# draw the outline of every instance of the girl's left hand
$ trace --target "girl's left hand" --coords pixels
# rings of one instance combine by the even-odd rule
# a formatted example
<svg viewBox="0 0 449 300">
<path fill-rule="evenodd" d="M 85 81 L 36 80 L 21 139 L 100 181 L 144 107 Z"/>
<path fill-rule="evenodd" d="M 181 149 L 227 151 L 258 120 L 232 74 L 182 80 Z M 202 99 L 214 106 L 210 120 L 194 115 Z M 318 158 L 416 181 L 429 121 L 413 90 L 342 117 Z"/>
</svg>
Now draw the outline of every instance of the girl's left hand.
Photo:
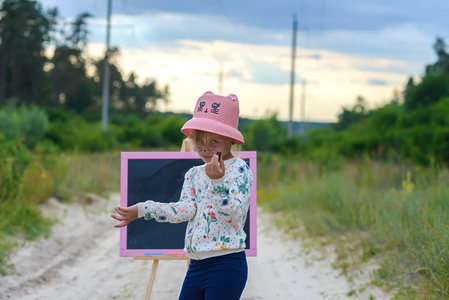
<svg viewBox="0 0 449 300">
<path fill-rule="evenodd" d="M 214 154 L 210 162 L 206 164 L 205 171 L 207 176 L 212 179 L 218 179 L 222 178 L 225 174 L 225 172 L 224 163 L 222 158 L 219 158 L 217 154 Z"/>
</svg>

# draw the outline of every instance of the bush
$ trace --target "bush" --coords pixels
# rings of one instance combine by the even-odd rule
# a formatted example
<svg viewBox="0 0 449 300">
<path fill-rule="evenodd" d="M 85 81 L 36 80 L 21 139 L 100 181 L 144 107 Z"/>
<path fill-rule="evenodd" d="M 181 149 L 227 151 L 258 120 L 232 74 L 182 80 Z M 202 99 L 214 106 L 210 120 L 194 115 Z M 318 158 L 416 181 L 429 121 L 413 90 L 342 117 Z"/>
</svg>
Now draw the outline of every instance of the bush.
<svg viewBox="0 0 449 300">
<path fill-rule="evenodd" d="M 19 195 L 22 185 L 22 177 L 26 168 L 33 158 L 33 156 L 29 150 L 25 147 L 23 143 L 19 141 L 7 140 L 4 134 L 0 133 L 0 203 L 12 201 Z"/>
<path fill-rule="evenodd" d="M 12 250 L 15 243 L 10 240 L 5 238 L 6 235 L 12 235 L 23 234 L 26 239 L 30 239 L 49 231 L 49 222 L 43 219 L 34 197 L 31 195 L 23 198 L 23 189 L 26 183 L 24 180 L 24 175 L 34 157 L 24 144 L 23 142 L 15 140 L 7 140 L 4 134 L 0 132 L 0 274 L 7 274 L 8 268 L 4 264 L 4 259 Z"/>
<path fill-rule="evenodd" d="M 101 123 L 89 123 L 80 118 L 74 118 L 71 122 L 74 129 L 72 138 L 74 142 L 74 149 L 78 151 L 85 152 L 96 152 L 110 150 L 116 148 L 118 145 L 117 139 L 112 131 L 103 132 L 101 127 Z"/>
<path fill-rule="evenodd" d="M 329 129 L 309 130 L 301 140 L 306 145 L 300 149 L 309 158 L 321 160 L 329 152 L 342 155 L 347 158 L 362 158 L 366 157 L 381 161 L 390 161 L 397 162 L 404 161 L 417 163 L 421 165 L 438 164 L 449 164 L 449 97 L 441 99 L 437 102 L 422 106 L 410 112 L 406 112 L 403 106 L 393 102 L 370 112 L 363 120 L 345 129 L 336 131 Z M 316 156 L 317 151 L 321 152 Z"/>
<path fill-rule="evenodd" d="M 171 116 L 165 117 L 162 121 L 159 126 L 159 130 L 161 133 L 162 137 L 167 145 L 176 145 L 180 147 L 185 136 L 181 131 L 182 127 L 187 120 L 173 115 Z"/>
<path fill-rule="evenodd" d="M 246 126 L 242 131 L 245 138 L 245 147 L 247 150 L 258 151 L 279 151 L 282 143 L 284 143 L 286 135 L 286 130 L 277 119 L 276 114 L 268 119 L 256 120 Z"/>
<path fill-rule="evenodd" d="M 34 106 L 24 106 L 19 108 L 9 107 L 3 108 L 0 112 L 0 130 L 8 140 L 23 139 L 28 148 L 32 149 L 44 138 L 45 134 L 49 127 L 49 122 L 46 113 L 38 107 Z"/>
<path fill-rule="evenodd" d="M 117 130 L 110 130 L 103 133 L 100 122 L 93 123 L 85 121 L 82 117 L 75 117 L 68 120 L 69 121 L 58 120 L 52 123 L 46 137 L 55 145 L 60 149 L 66 151 L 96 152 L 110 150 L 117 148 L 118 144 L 117 137 L 116 139 Z"/>
</svg>

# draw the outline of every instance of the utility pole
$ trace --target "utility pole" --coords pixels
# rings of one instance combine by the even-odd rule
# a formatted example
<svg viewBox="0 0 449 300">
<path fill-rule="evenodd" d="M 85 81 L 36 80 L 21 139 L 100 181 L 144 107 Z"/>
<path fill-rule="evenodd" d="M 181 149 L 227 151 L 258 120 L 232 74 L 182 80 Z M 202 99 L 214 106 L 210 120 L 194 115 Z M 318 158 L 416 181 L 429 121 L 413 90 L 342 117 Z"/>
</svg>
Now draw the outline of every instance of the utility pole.
<svg viewBox="0 0 449 300">
<path fill-rule="evenodd" d="M 293 27 L 292 48 L 291 73 L 290 88 L 290 102 L 289 121 L 287 131 L 287 137 L 292 139 L 293 135 L 293 105 L 294 95 L 295 73 L 295 69 L 296 47 L 296 40 L 297 24 L 296 15 L 294 15 L 293 18 Z"/>
<path fill-rule="evenodd" d="M 303 80 L 302 83 L 302 87 L 301 106 L 301 130 L 300 128 L 301 135 L 305 133 L 306 127 L 305 118 L 305 114 L 306 96 L 306 87 L 307 83 L 306 80 Z"/>
<path fill-rule="evenodd" d="M 105 133 L 108 129 L 108 113 L 109 109 L 110 87 L 110 67 L 109 63 L 110 47 L 110 23 L 112 6 L 111 1 L 113 0 L 108 0 L 107 15 L 107 19 L 106 42 L 106 51 L 104 61 L 103 83 L 102 102 L 102 129 Z"/>
</svg>

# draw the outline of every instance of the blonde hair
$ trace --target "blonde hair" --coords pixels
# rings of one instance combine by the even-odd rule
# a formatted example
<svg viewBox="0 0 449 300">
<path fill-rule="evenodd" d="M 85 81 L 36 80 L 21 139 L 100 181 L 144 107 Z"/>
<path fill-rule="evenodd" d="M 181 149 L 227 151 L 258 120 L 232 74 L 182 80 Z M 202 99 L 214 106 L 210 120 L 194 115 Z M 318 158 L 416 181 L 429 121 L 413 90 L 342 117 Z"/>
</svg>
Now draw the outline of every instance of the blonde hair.
<svg viewBox="0 0 449 300">
<path fill-rule="evenodd" d="M 193 141 L 190 137 L 188 137 L 184 139 L 182 143 L 181 150 L 179 151 L 184 152 L 195 152 L 195 149 Z"/>
</svg>

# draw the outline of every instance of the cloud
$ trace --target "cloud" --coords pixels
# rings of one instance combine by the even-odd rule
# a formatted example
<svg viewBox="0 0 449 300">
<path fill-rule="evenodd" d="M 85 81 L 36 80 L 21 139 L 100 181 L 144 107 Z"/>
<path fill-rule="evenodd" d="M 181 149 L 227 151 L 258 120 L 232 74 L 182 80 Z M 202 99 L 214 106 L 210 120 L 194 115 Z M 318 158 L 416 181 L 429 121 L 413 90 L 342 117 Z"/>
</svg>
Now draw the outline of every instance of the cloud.
<svg viewBox="0 0 449 300">
<path fill-rule="evenodd" d="M 423 66 L 435 58 L 432 48 L 436 33 L 448 34 L 442 31 L 449 26 L 449 18 L 442 18 L 435 7 L 428 7 L 434 0 L 419 5 L 413 2 L 402 0 L 386 3 L 380 3 L 372 1 L 360 1 L 356 3 L 352 0 L 332 1 L 313 1 L 301 4 L 296 1 L 280 0 L 280 2 L 266 1 L 257 5 L 250 1 L 213 1 L 206 4 L 202 1 L 189 1 L 188 5 L 183 1 L 152 1 L 151 5 L 146 1 L 134 0 L 132 5 L 126 2 L 114 4 L 112 21 L 111 43 L 119 48 L 164 47 L 169 51 L 173 50 L 179 40 L 210 42 L 219 40 L 242 44 L 269 45 L 287 47 L 291 45 L 292 15 L 297 10 L 300 27 L 297 45 L 302 48 L 327 50 L 351 55 L 407 61 L 408 74 L 423 72 Z M 88 40 L 93 43 L 105 43 L 104 15 L 99 13 L 105 11 L 105 3 L 80 0 L 76 5 L 69 1 L 44 0 L 47 6 L 55 5 L 80 11 L 93 9 L 96 19 L 90 21 L 89 29 L 91 33 Z M 439 3 L 438 8 L 449 7 L 449 3 Z M 400 66 L 393 72 L 402 72 L 404 66 Z M 432 18 L 423 16 L 432 14 Z M 304 24 L 308 29 L 304 30 Z"/>
<path fill-rule="evenodd" d="M 325 32 L 315 38 L 309 38 L 306 36 L 299 36 L 298 45 L 306 45 L 311 48 L 329 50 L 346 54 L 351 54 L 359 56 L 374 57 L 381 57 L 387 59 L 407 60 L 409 61 L 418 62 L 422 65 L 427 61 L 434 56 L 432 46 L 435 40 L 434 36 L 430 35 L 421 28 L 413 24 L 401 24 L 401 25 L 390 27 L 384 27 L 378 30 L 363 31 L 347 30 L 335 30 Z"/>
<path fill-rule="evenodd" d="M 181 112 L 191 112 L 192 106 L 200 95 L 208 90 L 218 93 L 218 75 L 221 69 L 224 74 L 222 94 L 236 93 L 241 101 L 241 116 L 257 118 L 266 116 L 271 112 L 278 112 L 280 118 L 284 120 L 288 118 L 289 97 L 290 47 L 233 43 L 224 41 L 202 42 L 190 40 L 180 40 L 171 48 L 165 45 L 160 47 L 154 46 L 141 49 L 131 48 L 122 48 L 120 62 L 125 75 L 133 71 L 140 75 L 139 80 L 143 81 L 147 78 L 155 78 L 160 85 L 170 85 L 171 103 L 160 109 Z M 390 66 L 398 67 L 407 63 L 402 61 L 349 56 L 331 51 L 318 51 L 300 48 L 297 52 L 302 54 L 297 61 L 294 114 L 294 119 L 299 121 L 300 111 L 299 101 L 302 91 L 301 80 L 307 80 L 306 93 L 306 115 L 307 119 L 334 121 L 342 106 L 353 105 L 358 94 L 364 96 L 373 107 L 387 101 L 392 97 L 394 89 L 401 89 L 407 80 L 407 73 L 386 72 Z M 91 53 L 101 54 L 105 46 L 98 44 L 89 46 Z M 365 70 L 366 65 L 378 65 L 380 70 Z M 310 59 L 311 55 L 318 52 L 321 56 L 320 60 Z M 374 79 L 383 80 L 383 84 L 372 85 Z"/>
<path fill-rule="evenodd" d="M 169 50 L 177 45 L 177 41 L 186 40 L 205 42 L 210 42 L 219 40 L 242 44 L 248 44 L 264 46 L 269 45 L 287 47 L 291 45 L 291 27 L 275 30 L 265 27 L 245 24 L 234 22 L 224 15 L 217 16 L 196 14 L 157 12 L 147 12 L 136 15 L 115 14 L 113 20 L 111 43 L 120 47 L 136 48 L 145 47 L 164 46 Z M 423 66 L 435 57 L 432 47 L 435 37 L 431 35 L 423 28 L 413 23 L 405 23 L 390 25 L 386 24 L 379 28 L 366 30 L 354 29 L 329 29 L 317 32 L 297 31 L 297 45 L 302 48 L 327 50 L 351 55 L 410 61 L 407 67 L 410 73 L 422 72 Z M 88 39 L 93 43 L 104 43 L 105 33 L 103 28 L 91 26 L 91 34 Z M 102 20 L 93 20 L 92 24 L 97 23 Z"/>
<path fill-rule="evenodd" d="M 388 85 L 387 81 L 386 81 L 382 79 L 370 78 L 372 79 L 368 79 L 368 83 L 369 85 L 380 86 L 384 86 Z"/>
<path fill-rule="evenodd" d="M 249 71 L 252 77 L 249 81 L 253 83 L 265 84 L 278 85 L 285 84 L 289 83 L 290 73 L 289 71 L 283 70 L 279 66 L 275 64 L 262 61 L 255 61 L 249 60 L 247 63 Z"/>
<path fill-rule="evenodd" d="M 129 47 L 142 47 L 158 44 L 172 45 L 174 41 L 183 40 L 192 40 L 204 42 L 219 40 L 242 43 L 255 44 L 263 45 L 264 44 L 281 45 L 287 43 L 290 39 L 290 34 L 282 31 L 275 31 L 264 28 L 252 26 L 245 26 L 238 23 L 234 23 L 224 16 L 205 16 L 192 14 L 178 13 L 168 13 L 162 12 L 154 13 L 149 12 L 131 16 L 132 15 L 114 14 L 113 19 L 111 33 L 111 43 L 120 47 L 124 46 Z M 105 22 L 99 18 L 90 21 L 91 26 L 89 26 L 90 31 L 89 40 L 94 43 L 100 43 L 105 41 L 105 30 L 97 25 Z"/>
<path fill-rule="evenodd" d="M 288 113 L 290 58 L 291 52 L 292 14 L 297 12 L 300 28 L 298 32 L 295 94 L 299 100 L 301 93 L 300 81 L 307 80 L 307 117 L 313 119 L 334 120 L 343 105 L 353 105 L 357 95 L 362 95 L 373 105 L 378 105 L 392 96 L 394 89 L 402 89 L 409 75 L 422 74 L 424 66 L 436 59 L 432 47 L 436 34 L 447 35 L 445 31 L 449 24 L 445 11 L 449 8 L 449 2 L 430 0 L 425 2 L 400 0 L 387 2 L 364 0 L 356 2 L 352 0 L 330 1 L 291 1 L 287 0 L 255 2 L 234 0 L 205 2 L 197 0 L 187 1 L 176 0 L 172 1 L 160 0 L 151 1 L 136 0 L 114 3 L 111 43 L 121 49 L 121 65 L 126 74 L 133 70 L 140 75 L 140 80 L 155 78 L 162 84 L 170 85 L 173 102 L 163 109 L 190 112 L 190 105 L 206 90 L 218 91 L 218 71 L 224 70 L 224 93 L 235 92 L 242 100 L 242 114 L 251 117 L 265 116 L 266 111 L 278 111 L 280 117 L 285 119 Z M 91 20 L 90 50 L 103 53 L 105 37 L 104 23 L 105 1 L 80 0 L 76 2 L 69 1 L 43 0 L 43 3 L 59 5 L 63 16 L 91 9 L 97 19 Z M 310 58 L 315 55 L 321 55 L 320 60 Z M 297 104 L 295 116 L 300 115 Z"/>
<path fill-rule="evenodd" d="M 449 27 L 449 21 L 445 13 L 449 8 L 449 3 L 441 0 L 413 1 L 408 0 L 384 1 L 367 0 L 355 1 L 351 0 L 329 1 L 299 1 L 289 0 L 267 1 L 251 1 L 229 0 L 225 1 L 179 0 L 135 0 L 131 1 L 113 1 L 112 10 L 114 16 L 118 14 L 133 16 L 138 16 L 144 14 L 180 14 L 217 19 L 226 19 L 228 23 L 237 24 L 246 27 L 256 27 L 265 30 L 280 31 L 291 30 L 292 15 L 297 13 L 299 25 L 313 31 L 331 31 L 340 30 L 363 31 L 375 31 L 387 27 L 394 27 L 401 24 L 415 22 L 420 27 L 431 27 L 443 29 Z M 73 17 L 80 12 L 88 10 L 99 18 L 105 18 L 106 10 L 106 1 L 80 0 L 76 1 L 60 0 L 39 0 L 45 7 L 58 6 L 63 16 Z"/>
</svg>

